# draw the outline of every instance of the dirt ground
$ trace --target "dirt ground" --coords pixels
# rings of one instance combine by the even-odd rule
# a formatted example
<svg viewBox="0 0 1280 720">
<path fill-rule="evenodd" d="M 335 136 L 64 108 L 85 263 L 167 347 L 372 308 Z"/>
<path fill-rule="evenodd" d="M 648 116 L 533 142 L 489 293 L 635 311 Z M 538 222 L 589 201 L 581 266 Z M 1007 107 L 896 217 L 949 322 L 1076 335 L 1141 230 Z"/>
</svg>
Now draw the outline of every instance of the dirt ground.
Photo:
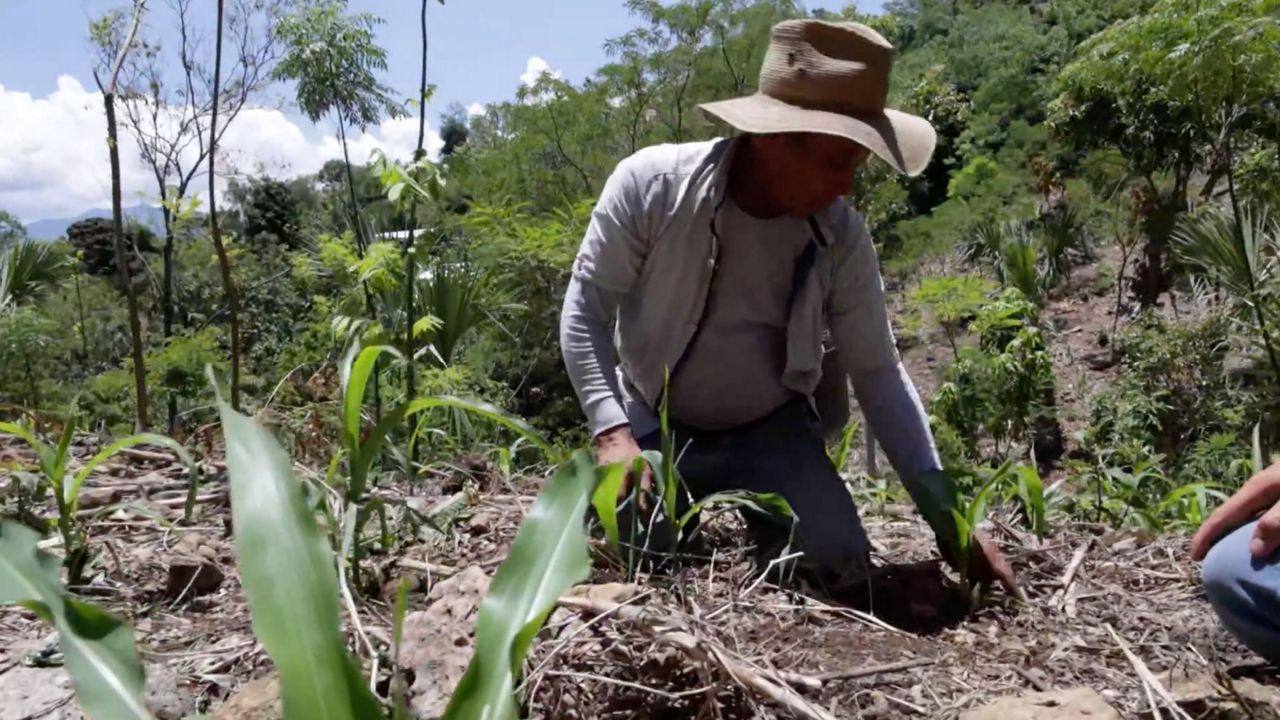
<svg viewBox="0 0 1280 720">
<path fill-rule="evenodd" d="M 707 554 L 679 572 L 642 576 L 629 585 L 606 553 L 596 552 L 592 581 L 608 599 L 596 609 L 567 607 L 556 612 L 535 646 L 526 680 L 531 716 L 543 718 L 800 717 L 745 679 L 758 675 L 834 717 L 953 717 L 998 698 L 1041 689 L 1092 688 L 1125 717 L 1142 717 L 1148 703 L 1136 660 L 1172 687 L 1178 675 L 1222 677 L 1257 671 L 1259 665 L 1220 629 L 1204 600 L 1182 537 L 1153 537 L 1083 525 L 1060 527 L 1042 543 L 1015 528 L 1012 518 L 995 515 L 991 531 L 1012 561 L 1027 596 L 1025 603 L 993 590 L 969 617 L 948 617 L 944 607 L 956 597 L 930 563 L 935 554 L 930 534 L 911 508 L 890 506 L 865 518 L 879 566 L 905 566 L 912 580 L 874 587 L 868 612 L 820 601 L 814 593 L 779 588 L 757 574 L 743 547 L 740 521 L 730 513 L 709 525 Z M 224 480 L 207 483 L 193 526 L 172 525 L 180 511 L 169 500 L 181 469 L 165 462 L 130 458 L 90 484 L 116 502 L 89 519 L 96 557 L 77 593 L 131 620 L 146 665 L 151 699 L 159 717 L 218 710 L 248 680 L 270 675 L 269 660 L 253 637 L 249 615 L 236 575 Z M 380 572 L 360 604 L 361 625 L 379 648 L 391 635 L 388 587 L 409 578 L 414 611 L 457 601 L 445 588 L 454 577 L 491 577 L 536 493 L 536 480 L 505 482 L 484 471 L 380 492 L 394 507 L 418 509 L 449 528 L 444 537 L 402 526 L 396 533 L 407 542 L 393 553 L 375 559 Z M 48 654 L 56 637 L 24 609 L 0 608 L 0 720 L 79 717 L 65 673 Z M 409 631 L 404 652 L 435 668 L 453 653 L 464 667 L 469 651 L 465 631 L 448 649 L 425 640 L 416 649 Z M 212 563 L 226 577 L 205 586 L 174 570 L 193 563 Z M 637 609 L 641 617 L 596 612 L 610 602 Z M 692 637 L 693 650 L 670 637 L 674 631 Z M 596 589 L 579 588 L 577 595 L 596 597 Z M 415 693 L 430 684 L 414 677 Z M 1264 683 L 1280 682 L 1267 670 Z"/>
</svg>

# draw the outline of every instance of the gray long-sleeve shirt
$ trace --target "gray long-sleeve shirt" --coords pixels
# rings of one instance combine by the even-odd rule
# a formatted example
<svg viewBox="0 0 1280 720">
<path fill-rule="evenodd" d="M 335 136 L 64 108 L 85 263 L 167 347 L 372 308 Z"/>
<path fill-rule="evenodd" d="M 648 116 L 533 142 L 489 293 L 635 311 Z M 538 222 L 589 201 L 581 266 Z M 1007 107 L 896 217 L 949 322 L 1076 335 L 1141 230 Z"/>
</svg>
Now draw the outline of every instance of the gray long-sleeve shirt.
<svg viewBox="0 0 1280 720">
<path fill-rule="evenodd" d="M 568 288 L 561 320 L 562 350 L 571 380 L 578 393 L 593 435 L 630 423 L 623 404 L 611 337 L 611 326 L 620 299 L 620 295 L 574 278 Z M 900 362 L 855 372 L 850 377 L 856 398 L 869 424 L 898 475 L 910 489 L 924 473 L 940 467 L 928 428 L 928 419 L 917 392 Z M 633 434 L 642 436 L 652 431 L 653 427 L 632 427 Z"/>
</svg>

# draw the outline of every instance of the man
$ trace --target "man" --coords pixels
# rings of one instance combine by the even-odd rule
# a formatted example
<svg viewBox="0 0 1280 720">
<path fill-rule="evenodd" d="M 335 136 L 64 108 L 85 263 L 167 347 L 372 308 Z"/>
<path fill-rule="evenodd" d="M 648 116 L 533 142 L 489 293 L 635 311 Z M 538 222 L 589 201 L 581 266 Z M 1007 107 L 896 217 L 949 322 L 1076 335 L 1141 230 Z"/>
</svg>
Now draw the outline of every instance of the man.
<svg viewBox="0 0 1280 720">
<path fill-rule="evenodd" d="M 1191 555 L 1194 560 L 1203 562 L 1202 575 L 1207 596 L 1225 626 L 1239 641 L 1273 665 L 1280 666 L 1280 462 L 1257 473 L 1205 521 L 1191 541 Z"/>
<path fill-rule="evenodd" d="M 839 585 L 865 578 L 870 547 L 848 490 L 825 454 L 822 425 L 841 419 L 817 415 L 822 383 L 847 403 L 847 375 L 877 439 L 936 533 L 950 533 L 953 492 L 943 484 L 926 414 L 896 354 L 875 250 L 861 217 L 843 198 L 852 191 L 854 172 L 872 153 L 908 176 L 922 172 L 934 151 L 935 132 L 926 120 L 885 107 L 893 47 L 864 24 L 794 20 L 774 27 L 756 95 L 700 105 L 701 110 L 739 130 L 737 138 L 649 147 L 621 161 L 606 183 L 575 261 L 560 320 L 562 352 L 602 464 L 627 461 L 660 444 L 656 412 L 667 402 L 681 474 L 694 498 L 730 489 L 780 493 L 796 515 L 795 547 L 823 582 Z M 1010 566 L 990 542 L 979 536 L 971 565 L 978 577 L 1015 587 Z M 771 553 L 791 538 L 787 522 L 750 515 L 760 546 Z M 828 331 L 839 355 L 824 355 L 823 334 Z"/>
</svg>

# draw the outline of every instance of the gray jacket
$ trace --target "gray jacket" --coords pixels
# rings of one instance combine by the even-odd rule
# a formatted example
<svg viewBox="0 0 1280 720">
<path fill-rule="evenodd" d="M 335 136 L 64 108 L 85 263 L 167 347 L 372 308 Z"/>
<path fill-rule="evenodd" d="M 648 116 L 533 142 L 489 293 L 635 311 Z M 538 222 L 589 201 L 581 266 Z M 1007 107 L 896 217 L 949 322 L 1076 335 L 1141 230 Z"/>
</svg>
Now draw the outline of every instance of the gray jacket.
<svg viewBox="0 0 1280 720">
<path fill-rule="evenodd" d="M 703 142 L 657 145 L 642 150 L 621 161 L 606 183 L 574 263 L 573 277 L 620 296 L 615 333 L 624 417 L 593 417 L 593 426 L 629 423 L 635 428 L 648 429 L 657 425 L 652 410 L 658 407 L 667 372 L 674 367 L 691 340 L 706 301 L 719 250 L 714 221 L 727 193 L 727 170 L 737 143 L 730 138 Z M 846 372 L 853 378 L 868 370 L 897 366 L 898 357 L 888 318 L 876 252 L 860 214 L 841 199 L 815 217 L 829 244 L 818 249 L 812 272 L 794 300 L 788 328 L 787 359 L 781 384 L 802 394 L 811 395 L 821 376 L 824 330 L 829 328 Z"/>
</svg>

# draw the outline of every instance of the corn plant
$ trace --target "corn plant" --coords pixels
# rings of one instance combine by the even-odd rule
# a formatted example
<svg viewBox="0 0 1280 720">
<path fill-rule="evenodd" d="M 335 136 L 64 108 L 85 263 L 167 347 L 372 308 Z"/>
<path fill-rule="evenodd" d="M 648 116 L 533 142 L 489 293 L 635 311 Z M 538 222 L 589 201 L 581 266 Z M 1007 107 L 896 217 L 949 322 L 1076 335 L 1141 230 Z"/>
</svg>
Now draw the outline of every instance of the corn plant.
<svg viewBox="0 0 1280 720">
<path fill-rule="evenodd" d="M 563 463 L 539 495 L 520 526 L 507 557 L 499 567 L 478 612 L 475 629 L 475 651 L 463 677 L 455 689 L 444 715 L 444 720 L 513 720 L 520 716 L 516 689 L 525 657 L 561 592 L 589 577 L 590 565 L 584 521 L 585 511 L 602 474 L 587 451 L 579 451 L 570 461 Z"/>
<path fill-rule="evenodd" d="M 103 720 L 152 720 L 152 714 L 147 710 L 144 699 L 144 672 L 128 625 L 93 605 L 76 599 L 66 593 L 60 583 L 57 559 L 37 549 L 38 533 L 30 528 L 12 522 L 0 522 L 0 603 L 22 605 L 58 630 L 59 644 L 81 708 L 92 718 Z"/>
<path fill-rule="evenodd" d="M 1036 468 L 1030 465 L 1019 465 L 1014 472 L 1014 481 L 1007 496 L 1018 499 L 1028 527 L 1038 539 L 1043 540 L 1047 531 L 1047 515 L 1046 496 L 1043 483 Z"/>
<path fill-rule="evenodd" d="M 840 439 L 828 454 L 837 472 L 843 471 L 847 464 L 852 447 L 861 429 L 861 423 L 855 418 L 850 418 L 842 432 Z"/>
<path fill-rule="evenodd" d="M 974 586 L 971 570 L 971 559 L 975 549 L 974 533 L 987 516 L 987 511 L 991 498 L 1001 483 L 1005 482 L 1011 466 L 1011 462 L 1007 461 L 993 472 L 989 473 L 970 500 L 958 502 L 950 511 L 955 524 L 955 534 L 951 540 L 956 554 L 955 563 L 966 595 L 970 594 Z"/>
<path fill-rule="evenodd" d="M 19 438 L 35 453 L 42 477 L 38 478 L 33 497 L 37 502 L 43 498 L 46 490 L 51 491 L 56 504 L 58 515 L 56 524 L 62 539 L 70 584 L 77 584 L 88 558 L 88 538 L 77 518 L 80 494 L 86 480 L 104 462 L 126 448 L 146 444 L 162 446 L 175 452 L 187 467 L 189 474 L 188 496 L 184 511 L 184 520 L 189 521 L 193 510 L 199 479 L 198 471 L 191 457 L 179 443 L 172 439 L 158 434 L 140 433 L 117 440 L 98 452 L 73 473 L 70 469 L 71 458 L 71 443 L 77 427 L 77 416 L 74 410 L 68 414 L 56 443 L 45 442 L 30 426 L 8 422 L 0 422 L 0 432 Z"/>
<path fill-rule="evenodd" d="M 485 402 L 449 396 L 433 396 L 416 399 L 388 409 L 372 427 L 366 430 L 363 410 L 365 391 L 375 373 L 379 357 L 384 352 L 399 354 L 395 348 L 379 345 L 364 347 L 355 342 L 346 355 L 340 368 L 343 447 L 330 463 L 330 474 L 334 474 L 345 457 L 347 470 L 344 498 L 346 509 L 342 516 L 350 518 L 351 523 L 343 529 L 343 546 L 350 546 L 353 578 L 359 580 L 359 565 L 364 553 L 362 534 L 372 511 L 383 512 L 380 503 L 367 501 L 373 467 L 383 453 L 392 435 L 406 419 L 435 408 L 445 408 L 478 416 L 515 431 L 542 451 L 554 461 L 560 459 L 558 452 L 528 424 Z M 408 440 L 412 444 L 424 429 L 420 424 Z M 383 532 L 383 538 L 389 542 L 389 533 Z"/>
<path fill-rule="evenodd" d="M 333 552 L 319 531 L 288 456 L 268 429 L 218 400 L 225 442 L 236 553 L 244 591 L 249 604 L 254 631 L 279 671 L 285 720 L 321 718 L 336 720 L 371 720 L 383 718 L 381 706 L 366 685 L 340 634 L 337 576 Z"/>
</svg>

